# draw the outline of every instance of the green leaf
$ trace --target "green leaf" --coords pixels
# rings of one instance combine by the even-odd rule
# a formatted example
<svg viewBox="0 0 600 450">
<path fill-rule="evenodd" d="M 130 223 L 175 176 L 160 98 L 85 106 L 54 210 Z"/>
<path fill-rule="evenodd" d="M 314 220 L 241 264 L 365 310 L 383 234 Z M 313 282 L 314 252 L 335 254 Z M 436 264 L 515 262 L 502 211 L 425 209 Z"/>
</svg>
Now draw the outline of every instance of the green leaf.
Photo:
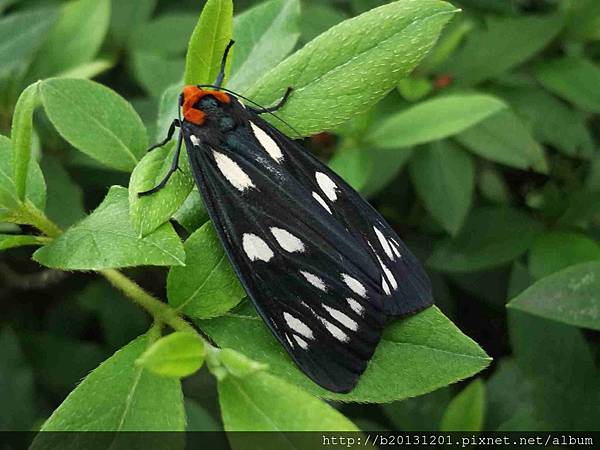
<svg viewBox="0 0 600 450">
<path fill-rule="evenodd" d="M 600 245 L 592 239 L 583 234 L 578 233 L 554 231 L 542 234 L 534 243 L 529 254 L 529 271 L 534 278 L 539 279 L 572 265 L 597 259 L 600 259 Z"/>
<path fill-rule="evenodd" d="M 206 409 L 193 399 L 187 398 L 185 400 L 186 422 L 186 432 L 222 431 L 222 428 L 217 421 Z"/>
<path fill-rule="evenodd" d="M 150 346 L 151 342 L 148 335 L 143 335 L 122 348 L 88 375 L 69 395 L 42 427 L 41 431 L 182 431 L 186 428 L 182 393 L 179 380 L 156 376 L 133 363 Z M 76 437 L 72 442 L 63 434 L 46 437 L 41 433 L 34 442 L 32 449 L 44 448 L 55 439 L 68 439 L 63 443 L 69 443 L 73 446 L 64 446 L 59 448 L 76 448 Z M 120 438 L 112 434 L 107 436 L 108 444 Z"/>
<path fill-rule="evenodd" d="M 82 79 L 66 79 L 54 78 L 42 82 L 40 87 L 43 104 L 48 117 L 61 136 L 77 149 L 107 166 L 118 170 L 131 171 L 139 160 L 147 147 L 147 136 L 141 120 L 130 104 L 113 91 L 97 83 Z"/>
<path fill-rule="evenodd" d="M 29 79 L 35 80 L 49 77 L 91 61 L 96 55 L 101 46 L 109 26 L 110 12 L 110 0 L 77 0 L 66 3 L 62 6 L 58 20 L 45 38 L 29 70 Z"/>
<path fill-rule="evenodd" d="M 595 0 L 578 0 L 569 2 L 569 8 L 567 18 L 566 33 L 570 38 L 585 41 L 600 40 L 600 4 Z"/>
<path fill-rule="evenodd" d="M 465 152 L 450 142 L 442 141 L 428 146 L 415 152 L 410 164 L 410 171 L 412 180 L 418 194 L 429 213 L 451 234 L 455 236 L 460 229 L 467 215 L 472 202 L 475 178 L 475 168 L 471 157 Z"/>
<path fill-rule="evenodd" d="M 85 210 L 83 200 L 83 192 L 80 186 L 73 181 L 69 174 L 61 164 L 58 159 L 48 155 L 44 155 L 42 162 L 42 168 L 47 180 L 47 189 L 48 193 L 45 212 L 48 217 L 61 228 L 66 228 L 85 217 Z"/>
<path fill-rule="evenodd" d="M 399 80 L 397 87 L 398 91 L 402 97 L 408 101 L 413 102 L 417 101 L 431 93 L 434 87 L 432 82 L 426 78 L 416 78 L 408 77 L 403 79 Z"/>
<path fill-rule="evenodd" d="M 43 42 L 45 36 L 56 18 L 56 10 L 53 8 L 44 8 L 11 14 L 5 17 L 0 18 L 0 59 L 2 63 L 0 70 L 0 75 L 5 75 L 16 69 L 22 69 L 28 64 L 35 52 Z"/>
<path fill-rule="evenodd" d="M 179 56 L 172 57 L 146 51 L 134 51 L 132 57 L 132 66 L 134 75 L 139 83 L 150 96 L 157 96 L 174 83 L 180 83 L 183 70 L 185 64 L 183 58 Z"/>
<path fill-rule="evenodd" d="M 72 270 L 94 270 L 145 265 L 183 265 L 186 256 L 180 240 L 170 224 L 164 224 L 153 233 L 143 238 L 139 238 L 129 223 L 128 210 L 127 189 L 120 187 L 112 187 L 103 202 L 89 217 L 67 230 L 64 234 L 36 252 L 33 257 L 38 262 L 48 267 Z"/>
<path fill-rule="evenodd" d="M 473 85 L 505 73 L 526 61 L 543 49 L 560 32 L 563 20 L 561 16 L 541 16 L 509 17 L 489 19 L 485 29 L 473 30 L 469 33 L 465 44 L 459 52 L 452 56 L 441 70 L 445 73 L 451 73 L 457 85 L 462 86 Z"/>
<path fill-rule="evenodd" d="M 17 197 L 22 201 L 25 197 L 28 169 L 31 156 L 33 127 L 32 120 L 34 109 L 39 105 L 39 82 L 36 82 L 25 89 L 20 95 L 15 108 L 11 131 L 11 136 L 13 155 L 13 176 Z"/>
<path fill-rule="evenodd" d="M 444 432 L 449 431 L 481 431 L 483 426 L 485 414 L 485 386 L 481 379 L 477 379 L 472 382 L 453 399 L 448 406 L 441 421 L 440 431 Z"/>
<path fill-rule="evenodd" d="M 203 9 L 201 15 L 189 41 L 184 78 L 186 85 L 214 83 L 219 72 L 220 63 L 226 47 L 233 35 L 233 5 L 232 0 L 208 0 Z"/>
<path fill-rule="evenodd" d="M 600 298 L 598 294 L 600 290 L 600 261 L 596 260 L 569 267 L 546 277 L 537 282 L 520 294 L 509 303 L 509 307 L 527 312 L 538 316 L 576 326 L 600 330 Z"/>
<path fill-rule="evenodd" d="M 139 193 L 152 189 L 163 179 L 171 167 L 175 151 L 175 145 L 169 145 L 147 153 L 133 171 L 129 183 L 129 214 L 132 225 L 138 236 L 146 236 L 171 218 L 190 193 L 194 185 L 186 155 L 180 155 L 179 162 L 181 169 L 173 174 L 164 188 L 154 194 L 140 197 Z"/>
<path fill-rule="evenodd" d="M 42 242 L 35 236 L 25 235 L 0 234 L 0 250 L 3 250 L 25 246 L 29 246 L 42 245 Z"/>
<path fill-rule="evenodd" d="M 234 18 L 233 27 L 233 34 L 236 40 L 235 55 L 231 67 L 232 76 L 228 84 L 229 88 L 235 90 L 247 89 L 264 74 L 266 68 L 274 67 L 286 57 L 293 49 L 300 34 L 299 28 L 300 6 L 299 0 L 270 0 L 245 11 Z"/>
<path fill-rule="evenodd" d="M 301 34 L 300 41 L 300 45 L 304 45 L 319 36 L 330 28 L 347 19 L 348 17 L 347 13 L 338 8 L 333 5 L 329 5 L 325 3 L 317 3 L 311 2 L 302 6 L 302 11 L 300 21 Z"/>
<path fill-rule="evenodd" d="M 510 191 L 506 182 L 499 171 L 491 167 L 487 167 L 479 171 L 478 176 L 478 187 L 482 197 L 493 203 L 501 205 L 506 205 L 510 203 L 511 199 Z"/>
<path fill-rule="evenodd" d="M 393 149 L 421 144 L 444 138 L 458 133 L 471 127 L 481 121 L 506 107 L 502 101 L 492 96 L 477 94 L 458 94 L 440 97 L 425 101 L 393 115 L 376 125 L 366 137 L 366 142 L 370 143 L 379 148 Z"/>
<path fill-rule="evenodd" d="M 456 139 L 474 153 L 486 159 L 513 167 L 525 170 L 530 168 L 541 173 L 547 173 L 548 167 L 542 147 L 538 144 L 519 118 L 510 111 L 506 110 L 495 114 L 473 127 L 456 136 Z"/>
<path fill-rule="evenodd" d="M 102 73 L 107 71 L 115 65 L 116 61 L 111 59 L 94 59 L 94 60 L 80 64 L 64 71 L 59 73 L 59 77 L 70 78 L 80 78 L 89 79 L 94 78 Z"/>
<path fill-rule="evenodd" d="M 442 388 L 418 397 L 408 398 L 399 402 L 390 403 L 380 405 L 387 417 L 393 424 L 395 429 L 402 430 L 406 432 L 417 431 L 426 431 L 437 430 L 445 409 L 450 400 L 450 388 Z"/>
<path fill-rule="evenodd" d="M 170 270 L 167 280 L 167 291 L 169 302 L 173 307 L 192 317 L 199 318 L 209 318 L 222 315 L 235 306 L 244 298 L 246 294 L 232 268 L 211 222 L 207 222 L 187 239 L 184 245 L 186 256 L 186 267 L 174 267 Z"/>
<path fill-rule="evenodd" d="M 0 135 L 0 220 L 15 220 L 14 213 L 19 208 L 20 202 L 16 193 L 16 188 L 13 181 L 13 153 L 11 147 L 11 141 L 4 136 Z M 43 175 L 36 161 L 31 160 L 28 165 L 28 176 L 26 184 L 26 199 L 40 210 L 44 209 L 46 198 L 46 187 Z"/>
<path fill-rule="evenodd" d="M 573 103 L 577 106 L 592 113 L 600 113 L 600 93 L 598 89 L 600 82 L 600 67 L 587 59 L 578 57 L 569 57 L 551 61 L 540 67 L 536 73 L 537 78 L 544 87 L 559 96 Z"/>
<path fill-rule="evenodd" d="M 293 87 L 294 91 L 288 102 L 277 114 L 291 124 L 300 135 L 307 135 L 333 128 L 373 106 L 393 88 L 399 79 L 406 77 L 434 44 L 443 26 L 457 10 L 450 4 L 436 0 L 424 0 L 417 2 L 401 0 L 370 11 L 357 17 L 344 21 L 321 35 L 289 57 L 259 80 L 246 94 L 260 104 L 270 105 L 282 96 L 288 87 Z"/>
<path fill-rule="evenodd" d="M 134 30 L 131 36 L 131 40 L 129 46 L 136 51 L 143 51 L 161 55 L 183 56 L 187 48 L 189 37 L 193 31 L 197 21 L 197 15 L 189 13 L 167 13 L 141 25 Z"/>
<path fill-rule="evenodd" d="M 209 220 L 208 213 L 197 189 L 193 189 L 189 194 L 185 201 L 172 217 L 190 233 L 194 232 Z"/>
<path fill-rule="evenodd" d="M 188 332 L 174 332 L 162 338 L 155 342 L 136 360 L 136 364 L 158 375 L 175 378 L 180 378 L 188 376 L 198 371 L 204 362 L 205 352 L 204 343 L 198 335 Z"/>
<path fill-rule="evenodd" d="M 30 431 L 35 418 L 34 373 L 24 356 L 17 337 L 9 327 L 3 327 L 0 333 L 0 396 L 5 407 L 0 419 L 0 428 L 3 432 L 10 431 Z"/>
<path fill-rule="evenodd" d="M 118 46 L 124 46 L 138 27 L 147 22 L 156 6 L 158 0 L 131 0 L 125 1 L 115 0 L 111 0 L 111 9 L 110 30 L 111 40 Z"/>
<path fill-rule="evenodd" d="M 220 380 L 218 385 L 219 399 L 225 431 L 359 431 L 353 423 L 332 407 L 297 387 L 277 377 L 263 371 L 257 371 L 249 375 L 241 378 L 230 375 Z M 290 443 L 282 436 L 280 443 L 273 442 L 274 448 L 285 448 L 281 446 Z M 239 438 L 234 436 L 232 442 L 235 447 L 235 439 Z"/>
<path fill-rule="evenodd" d="M 166 135 L 171 124 L 174 118 L 178 117 L 179 105 L 179 97 L 181 93 L 181 87 L 179 84 L 175 84 L 165 89 L 160 98 L 155 141 L 162 141 Z"/>
<path fill-rule="evenodd" d="M 491 360 L 478 345 L 458 330 L 436 307 L 432 307 L 414 316 L 393 322 L 387 328 L 374 356 L 355 389 L 347 394 L 335 394 L 316 385 L 299 370 L 250 305 L 246 305 L 234 314 L 228 314 L 223 317 L 198 322 L 199 326 L 222 347 L 232 348 L 259 362 L 268 364 L 271 373 L 320 397 L 344 401 L 373 402 L 388 402 L 422 394 L 475 374 L 487 366 Z"/>
<path fill-rule="evenodd" d="M 525 87 L 502 88 L 501 95 L 507 99 L 519 114 L 531 123 L 534 136 L 542 142 L 552 145 L 568 156 L 586 156 L 593 152 L 593 140 L 590 132 L 587 128 L 585 114 L 580 111 L 571 108 L 542 89 L 530 86 Z"/>
<path fill-rule="evenodd" d="M 450 272 L 473 272 L 501 266 L 517 258 L 527 251 L 540 231 L 540 225 L 526 214 L 510 208 L 486 208 L 476 209 L 469 217 L 457 238 L 442 240 L 435 248 L 427 263 L 431 267 L 441 271 Z"/>
<path fill-rule="evenodd" d="M 518 366 L 534 384 L 534 396 L 536 416 L 546 423 L 548 429 L 574 430 L 597 429 L 597 418 L 600 414 L 600 380 L 592 352 L 580 330 L 571 326 L 544 319 L 511 309 L 508 314 L 510 341 Z"/>
</svg>

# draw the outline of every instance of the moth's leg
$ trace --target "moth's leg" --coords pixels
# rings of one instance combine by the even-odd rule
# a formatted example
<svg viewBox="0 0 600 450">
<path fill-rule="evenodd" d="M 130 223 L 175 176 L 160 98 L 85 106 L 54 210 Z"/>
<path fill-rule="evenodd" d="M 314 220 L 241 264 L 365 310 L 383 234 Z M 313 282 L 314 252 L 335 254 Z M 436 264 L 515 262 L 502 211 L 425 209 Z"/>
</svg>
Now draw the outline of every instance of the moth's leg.
<svg viewBox="0 0 600 450">
<path fill-rule="evenodd" d="M 288 87 L 281 100 L 276 104 L 270 107 L 259 109 L 261 110 L 255 110 L 257 114 L 269 113 L 273 113 L 277 111 L 283 107 L 287 102 L 291 93 L 292 93 L 293 89 L 292 87 Z"/>
<path fill-rule="evenodd" d="M 216 89 L 221 87 L 225 77 L 225 69 L 229 53 L 231 48 L 235 42 L 234 40 L 230 40 L 224 52 L 221 62 L 220 70 L 216 80 L 215 85 Z"/>
<path fill-rule="evenodd" d="M 174 119 L 170 125 L 166 138 L 162 141 L 150 147 L 147 151 L 148 152 L 161 147 L 168 143 L 172 138 L 175 131 L 175 128 L 181 126 L 181 124 L 179 119 Z"/>
<path fill-rule="evenodd" d="M 158 185 L 147 191 L 137 193 L 139 197 L 153 194 L 157 192 L 163 188 L 166 184 L 170 178 L 179 168 L 178 164 L 183 141 L 183 134 L 184 133 L 180 132 L 178 138 L 176 149 L 171 166 L 169 170 L 165 176 Z"/>
</svg>

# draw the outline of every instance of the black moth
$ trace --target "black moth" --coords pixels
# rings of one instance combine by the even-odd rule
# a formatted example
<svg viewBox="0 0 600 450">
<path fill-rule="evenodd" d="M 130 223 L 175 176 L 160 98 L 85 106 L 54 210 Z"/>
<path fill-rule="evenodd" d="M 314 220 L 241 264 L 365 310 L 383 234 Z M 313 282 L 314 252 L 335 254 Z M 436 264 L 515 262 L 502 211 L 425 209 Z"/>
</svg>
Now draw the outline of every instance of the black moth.
<svg viewBox="0 0 600 450">
<path fill-rule="evenodd" d="M 345 393 L 353 389 L 372 356 L 381 336 L 386 321 L 418 312 L 433 303 L 430 283 L 420 264 L 384 219 L 352 188 L 315 157 L 261 118 L 261 114 L 274 112 L 284 104 L 291 90 L 287 91 L 280 103 L 270 108 L 255 109 L 243 106 L 234 93 L 221 87 L 224 77 L 224 67 L 232 41 L 225 52 L 216 85 L 186 86 L 180 98 L 180 118 L 173 120 L 166 139 L 150 149 L 162 146 L 173 137 L 176 126 L 180 129 L 176 153 L 170 172 L 158 186 L 139 195 L 148 195 L 162 188 L 177 168 L 181 145 L 185 142 L 192 172 L 212 221 L 233 267 L 261 317 L 301 370 L 319 385 L 334 392 Z"/>
</svg>

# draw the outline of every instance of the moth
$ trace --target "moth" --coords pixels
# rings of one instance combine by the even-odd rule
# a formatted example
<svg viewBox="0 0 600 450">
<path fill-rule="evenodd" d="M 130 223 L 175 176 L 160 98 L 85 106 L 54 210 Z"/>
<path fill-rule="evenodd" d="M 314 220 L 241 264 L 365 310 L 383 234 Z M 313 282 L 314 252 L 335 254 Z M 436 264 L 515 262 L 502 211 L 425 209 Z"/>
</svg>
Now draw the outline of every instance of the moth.
<svg viewBox="0 0 600 450">
<path fill-rule="evenodd" d="M 222 87 L 227 56 L 233 42 L 231 40 L 223 56 L 220 72 L 214 85 L 185 86 L 180 96 L 179 118 L 172 122 L 165 140 L 150 148 L 154 149 L 165 145 L 179 128 L 176 150 L 171 168 L 165 178 L 154 188 L 138 195 L 149 195 L 161 189 L 177 169 L 182 143 L 186 146 L 191 169 L 204 203 L 231 264 L 260 316 L 300 369 L 317 384 L 333 392 L 346 393 L 354 388 L 378 345 L 385 325 L 389 320 L 413 314 L 433 304 L 430 281 L 418 261 L 377 211 L 340 177 L 312 154 L 264 120 L 261 115 L 274 113 L 284 105 L 292 92 L 290 87 L 277 105 L 267 108 L 245 106 L 240 100 L 241 96 Z"/>
</svg>

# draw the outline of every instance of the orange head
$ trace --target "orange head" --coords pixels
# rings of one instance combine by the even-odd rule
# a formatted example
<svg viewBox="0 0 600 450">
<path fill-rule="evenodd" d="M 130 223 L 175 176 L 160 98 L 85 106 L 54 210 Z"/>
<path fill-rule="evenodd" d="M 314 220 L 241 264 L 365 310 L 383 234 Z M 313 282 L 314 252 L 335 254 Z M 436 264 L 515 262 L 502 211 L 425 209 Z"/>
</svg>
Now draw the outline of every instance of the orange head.
<svg viewBox="0 0 600 450">
<path fill-rule="evenodd" d="M 184 86 L 182 93 L 183 95 L 183 104 L 182 106 L 184 119 L 196 125 L 203 125 L 205 118 L 205 113 L 198 109 L 194 108 L 194 105 L 202 98 L 208 95 L 213 96 L 218 101 L 222 103 L 230 103 L 231 99 L 227 94 L 221 91 L 205 90 L 192 85 Z"/>
</svg>

